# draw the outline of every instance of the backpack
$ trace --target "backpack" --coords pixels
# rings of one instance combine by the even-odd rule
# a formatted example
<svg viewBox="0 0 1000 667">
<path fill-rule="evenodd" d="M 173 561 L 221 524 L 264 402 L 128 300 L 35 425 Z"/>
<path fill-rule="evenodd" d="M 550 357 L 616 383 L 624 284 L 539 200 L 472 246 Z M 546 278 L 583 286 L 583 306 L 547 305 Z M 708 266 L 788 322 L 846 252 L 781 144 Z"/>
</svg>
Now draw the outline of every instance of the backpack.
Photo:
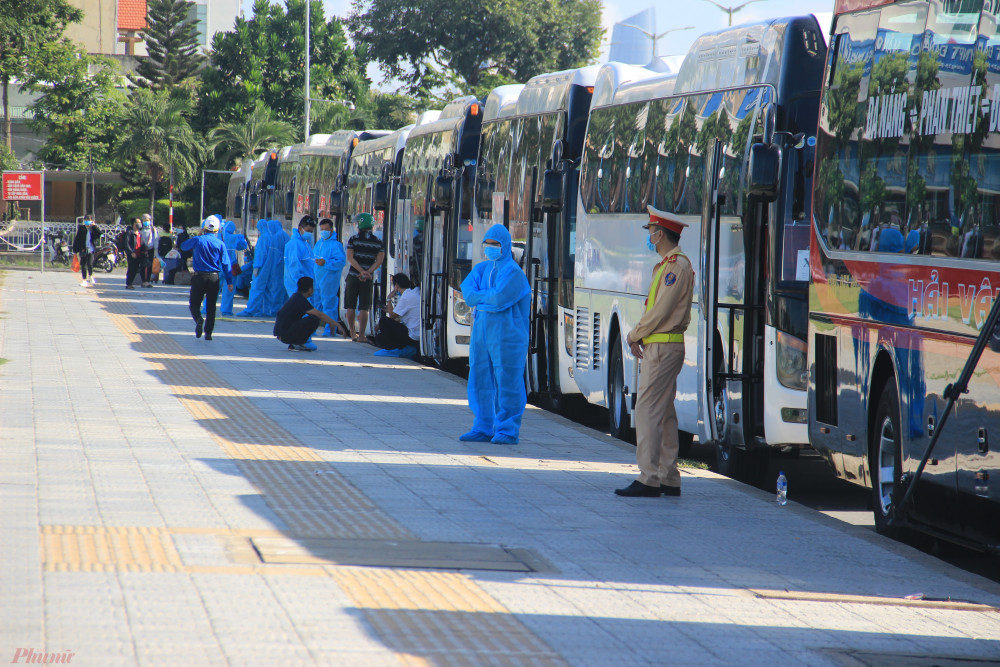
<svg viewBox="0 0 1000 667">
<path fill-rule="evenodd" d="M 122 253 L 127 252 L 127 235 L 130 231 L 129 229 L 125 229 L 118 234 L 114 239 L 114 243 L 117 249 Z"/>
</svg>

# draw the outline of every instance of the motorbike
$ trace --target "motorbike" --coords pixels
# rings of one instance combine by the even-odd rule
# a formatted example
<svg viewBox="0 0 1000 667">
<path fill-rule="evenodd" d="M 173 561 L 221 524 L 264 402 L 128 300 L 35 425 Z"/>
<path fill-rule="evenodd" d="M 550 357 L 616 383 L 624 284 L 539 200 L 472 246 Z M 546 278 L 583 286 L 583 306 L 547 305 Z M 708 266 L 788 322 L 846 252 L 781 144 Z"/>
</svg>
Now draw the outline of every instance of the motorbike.
<svg viewBox="0 0 1000 667">
<path fill-rule="evenodd" d="M 69 266 L 72 256 L 68 242 L 63 233 L 60 231 L 50 235 L 48 240 L 51 251 L 50 263 L 55 264 L 60 263 L 64 266 Z"/>
<path fill-rule="evenodd" d="M 106 243 L 99 248 L 95 253 L 94 266 L 103 270 L 108 273 L 112 272 L 118 265 L 126 263 L 126 253 L 120 251 L 112 241 L 111 243 Z"/>
</svg>

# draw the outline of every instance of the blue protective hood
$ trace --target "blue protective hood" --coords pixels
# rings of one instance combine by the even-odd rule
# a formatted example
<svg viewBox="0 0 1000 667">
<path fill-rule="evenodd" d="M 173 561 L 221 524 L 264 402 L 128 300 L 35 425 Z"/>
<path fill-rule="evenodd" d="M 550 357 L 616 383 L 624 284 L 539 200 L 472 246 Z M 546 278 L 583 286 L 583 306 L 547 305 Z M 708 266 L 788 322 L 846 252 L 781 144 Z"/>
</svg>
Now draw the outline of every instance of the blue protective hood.
<svg viewBox="0 0 1000 667">
<path fill-rule="evenodd" d="M 284 231 L 280 221 L 275 220 L 268 221 L 269 230 L 272 235 L 272 246 L 283 250 L 284 247 L 289 240 L 288 236 Z"/>
<path fill-rule="evenodd" d="M 236 226 L 234 221 L 226 221 L 224 228 L 226 234 L 231 234 L 235 233 Z"/>
<path fill-rule="evenodd" d="M 269 232 L 268 221 L 261 219 L 256 222 L 256 228 L 260 236 Z"/>
<path fill-rule="evenodd" d="M 500 259 L 494 261 L 488 260 L 478 263 L 462 285 L 463 294 L 467 303 L 482 312 L 501 312 L 512 308 L 530 295 L 530 286 L 524 273 L 512 257 L 511 248 L 511 238 L 508 230 L 501 224 L 495 224 L 487 232 L 484 238 L 499 241 L 502 253 Z"/>
<path fill-rule="evenodd" d="M 507 228 L 498 223 L 493 225 L 486 233 L 484 240 L 495 240 L 500 242 L 502 253 L 501 257 L 498 262 L 511 258 L 511 237 Z"/>
</svg>

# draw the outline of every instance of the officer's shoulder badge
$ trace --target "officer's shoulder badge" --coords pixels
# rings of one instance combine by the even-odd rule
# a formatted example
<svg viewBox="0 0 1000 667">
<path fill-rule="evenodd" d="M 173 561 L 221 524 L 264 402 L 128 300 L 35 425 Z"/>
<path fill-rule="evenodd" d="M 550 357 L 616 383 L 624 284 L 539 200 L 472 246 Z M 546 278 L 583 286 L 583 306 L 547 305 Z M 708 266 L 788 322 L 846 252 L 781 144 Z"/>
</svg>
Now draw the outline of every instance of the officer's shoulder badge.
<svg viewBox="0 0 1000 667">
<path fill-rule="evenodd" d="M 666 263 L 672 263 L 676 262 L 678 255 L 674 254 L 676 255 L 671 255 L 667 257 L 666 261 L 668 262 Z"/>
<path fill-rule="evenodd" d="M 677 276 L 674 272 L 669 272 L 665 275 L 664 282 L 665 286 L 670 286 L 674 284 L 677 280 Z"/>
</svg>

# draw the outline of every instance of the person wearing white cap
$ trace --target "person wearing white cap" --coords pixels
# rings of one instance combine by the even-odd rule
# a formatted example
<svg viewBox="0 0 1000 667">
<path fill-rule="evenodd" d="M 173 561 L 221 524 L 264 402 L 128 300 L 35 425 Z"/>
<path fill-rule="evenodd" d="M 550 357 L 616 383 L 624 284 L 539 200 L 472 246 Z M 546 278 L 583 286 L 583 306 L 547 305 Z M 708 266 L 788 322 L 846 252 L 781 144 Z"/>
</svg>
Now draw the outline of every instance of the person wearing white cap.
<svg viewBox="0 0 1000 667">
<path fill-rule="evenodd" d="M 639 478 L 626 488 L 615 490 L 616 495 L 631 497 L 679 496 L 681 480 L 677 465 L 679 444 L 676 412 L 674 404 L 677 377 L 684 363 L 684 333 L 690 321 L 694 274 L 690 261 L 678 248 L 681 233 L 687 225 L 673 214 L 648 206 L 649 222 L 644 228 L 649 230 L 648 246 L 660 256 L 660 261 L 654 268 L 644 314 L 626 338 L 632 354 L 642 360 L 635 413 Z"/>
<path fill-rule="evenodd" d="M 206 340 L 212 341 L 220 283 L 220 272 L 224 278 L 229 290 L 233 290 L 230 256 L 225 244 L 217 235 L 221 225 L 221 219 L 215 215 L 211 215 L 202 224 L 202 234 L 188 239 L 182 245 L 182 250 L 193 250 L 192 265 L 194 272 L 191 282 L 189 301 L 189 310 L 195 322 L 195 336 L 200 339 L 204 330 Z M 201 314 L 201 305 L 204 300 L 206 304 L 206 315 L 203 321 Z"/>
</svg>

